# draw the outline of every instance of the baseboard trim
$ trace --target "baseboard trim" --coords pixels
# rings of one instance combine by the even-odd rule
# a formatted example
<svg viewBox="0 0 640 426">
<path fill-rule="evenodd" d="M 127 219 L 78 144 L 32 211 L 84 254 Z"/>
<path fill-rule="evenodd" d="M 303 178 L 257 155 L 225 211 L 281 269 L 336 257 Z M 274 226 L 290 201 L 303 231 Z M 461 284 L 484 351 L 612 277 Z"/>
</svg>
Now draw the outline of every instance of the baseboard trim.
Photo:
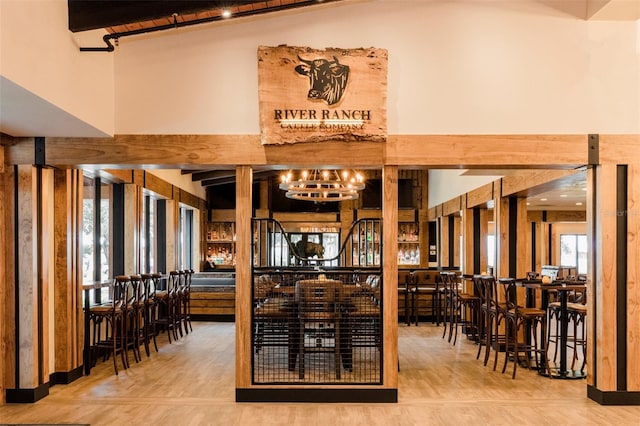
<svg viewBox="0 0 640 426">
<path fill-rule="evenodd" d="M 191 314 L 192 321 L 202 321 L 231 322 L 235 322 L 235 315 L 227 315 L 205 314 Z"/>
<path fill-rule="evenodd" d="M 236 402 L 304 402 L 327 403 L 397 403 L 398 399 L 397 389 L 256 389 L 236 388 Z"/>
<path fill-rule="evenodd" d="M 69 384 L 83 376 L 83 366 L 80 366 L 68 372 L 56 372 L 50 375 L 50 380 L 51 386 L 58 384 Z"/>
<path fill-rule="evenodd" d="M 640 391 L 602 391 L 588 384 L 587 389 L 587 395 L 589 398 L 602 405 L 640 405 Z"/>
<path fill-rule="evenodd" d="M 44 383 L 36 388 L 28 389 L 6 389 L 6 403 L 33 403 L 45 397 L 49 394 L 49 383 Z"/>
</svg>

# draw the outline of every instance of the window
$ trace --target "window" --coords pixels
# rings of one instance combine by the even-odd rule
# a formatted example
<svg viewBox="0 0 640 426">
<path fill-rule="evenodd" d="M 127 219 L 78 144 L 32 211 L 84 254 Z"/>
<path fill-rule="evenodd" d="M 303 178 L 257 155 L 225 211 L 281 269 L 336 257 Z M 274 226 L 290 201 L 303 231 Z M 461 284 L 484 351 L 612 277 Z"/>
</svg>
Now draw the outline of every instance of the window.
<svg viewBox="0 0 640 426">
<path fill-rule="evenodd" d="M 84 176 L 83 185 L 83 224 L 82 228 L 83 232 L 82 245 L 82 264 L 83 282 L 88 283 L 96 281 L 94 272 L 95 259 L 95 243 L 94 238 L 95 232 L 95 180 Z"/>
<path fill-rule="evenodd" d="M 490 234 L 488 235 L 487 236 L 487 266 L 491 268 L 495 268 L 495 235 L 491 234 Z"/>
<path fill-rule="evenodd" d="M 156 199 L 149 195 L 145 195 L 143 201 L 142 212 L 141 236 L 140 240 L 141 256 L 141 271 L 150 273 L 155 271 L 156 245 L 156 231 L 155 227 L 156 221 Z"/>
<path fill-rule="evenodd" d="M 105 281 L 110 278 L 110 229 L 109 225 L 111 202 L 111 185 L 104 183 L 99 179 L 95 179 L 85 176 L 83 182 L 83 215 L 82 260 L 83 282 L 94 282 Z"/>
<path fill-rule="evenodd" d="M 194 239 L 193 232 L 193 211 L 192 209 L 181 206 L 179 210 L 179 226 L 178 235 L 179 235 L 177 244 L 178 246 L 178 269 L 193 269 L 193 253 L 194 247 L 193 243 Z"/>
<path fill-rule="evenodd" d="M 560 234 L 560 265 L 563 267 L 569 267 L 576 268 L 576 274 L 587 274 L 587 236 L 583 234 Z"/>
</svg>

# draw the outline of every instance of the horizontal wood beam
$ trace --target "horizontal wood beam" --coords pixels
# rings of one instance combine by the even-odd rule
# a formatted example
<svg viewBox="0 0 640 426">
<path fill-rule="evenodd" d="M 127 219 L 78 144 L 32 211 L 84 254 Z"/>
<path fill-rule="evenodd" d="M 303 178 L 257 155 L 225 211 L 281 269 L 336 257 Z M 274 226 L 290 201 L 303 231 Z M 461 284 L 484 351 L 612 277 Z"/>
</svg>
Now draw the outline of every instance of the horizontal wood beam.
<svg viewBox="0 0 640 426">
<path fill-rule="evenodd" d="M 532 168 L 571 168 L 588 164 L 588 135 L 390 135 L 386 143 L 372 142 L 334 142 L 302 143 L 279 146 L 261 144 L 259 135 L 117 135 L 111 138 L 46 138 L 47 164 L 68 167 L 106 166 L 134 168 L 152 165 L 169 168 L 234 167 L 238 164 L 295 167 L 331 166 L 376 167 L 387 165 L 432 167 L 503 168 L 513 167 Z M 32 138 L 7 146 L 6 161 L 10 164 L 34 164 L 34 150 Z"/>
</svg>

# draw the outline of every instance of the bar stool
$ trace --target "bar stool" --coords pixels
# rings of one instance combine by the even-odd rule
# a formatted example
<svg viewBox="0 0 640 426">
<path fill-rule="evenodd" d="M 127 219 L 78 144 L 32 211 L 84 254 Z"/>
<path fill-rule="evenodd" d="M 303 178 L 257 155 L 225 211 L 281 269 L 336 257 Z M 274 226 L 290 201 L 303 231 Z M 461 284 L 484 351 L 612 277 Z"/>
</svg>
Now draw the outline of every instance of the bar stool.
<svg viewBox="0 0 640 426">
<path fill-rule="evenodd" d="M 480 298 L 477 309 L 478 343 L 478 350 L 476 359 L 479 359 L 482 348 L 485 345 L 485 359 L 484 364 L 486 365 L 490 343 L 490 336 L 487 332 L 489 325 L 488 323 L 489 319 L 489 308 L 490 310 L 489 298 L 487 294 L 489 290 L 487 283 L 482 279 L 482 275 L 473 275 L 473 280 L 475 291 L 479 298 Z"/>
<path fill-rule="evenodd" d="M 128 361 L 126 357 L 126 339 L 124 329 L 124 314 L 123 305 L 129 280 L 128 276 L 122 275 L 114 278 L 112 289 L 111 301 L 103 304 L 91 307 L 89 311 L 90 320 L 93 325 L 93 342 L 91 346 L 93 352 L 97 355 L 101 350 L 105 350 L 104 359 L 111 355 L 113 359 L 114 372 L 118 376 L 117 355 L 119 352 L 124 370 L 128 367 Z M 102 336 L 102 324 L 105 324 L 104 336 Z"/>
<path fill-rule="evenodd" d="M 587 315 L 586 290 L 585 290 L 575 295 L 574 301 L 567 304 L 568 319 L 573 323 L 573 335 L 572 339 L 573 347 L 573 356 L 571 370 L 575 370 L 575 364 L 578 359 L 578 348 L 581 347 L 583 360 L 580 370 L 582 374 L 586 365 L 587 351 L 586 320 Z"/>
<path fill-rule="evenodd" d="M 155 292 L 158 287 L 161 276 L 160 274 L 141 274 L 144 292 L 143 303 L 143 324 L 142 328 L 143 336 L 143 342 L 145 346 L 145 351 L 148 357 L 150 354 L 150 349 L 149 349 L 151 338 L 153 341 L 155 350 L 158 352 L 158 348 L 156 338 L 156 331 L 157 301 L 155 297 Z"/>
<path fill-rule="evenodd" d="M 140 345 L 144 339 L 142 323 L 144 314 L 144 289 L 141 275 L 132 275 L 130 278 L 131 285 L 127 295 L 125 306 L 125 324 L 127 335 L 128 347 L 132 348 L 136 363 L 141 361 Z"/>
<path fill-rule="evenodd" d="M 580 370 L 582 374 L 586 365 L 587 353 L 586 323 L 587 311 L 587 305 L 579 303 L 568 303 L 567 310 L 569 318 L 573 323 L 573 350 L 574 348 L 571 370 L 575 370 L 575 364 L 578 359 L 578 347 L 582 347 L 582 353 L 583 361 Z"/>
<path fill-rule="evenodd" d="M 179 279 L 178 271 L 169 271 L 169 276 L 166 282 L 166 289 L 159 291 L 156 290 L 155 296 L 158 306 L 158 315 L 156 321 L 156 325 L 162 327 L 167 333 L 170 345 L 171 343 L 171 337 L 173 334 L 174 340 L 178 340 L 177 329 L 176 306 L 177 297 L 176 293 Z"/>
<path fill-rule="evenodd" d="M 485 367 L 487 365 L 491 349 L 495 351 L 493 370 L 495 371 L 497 367 L 498 357 L 501 348 L 505 346 L 506 338 L 506 334 L 501 329 L 501 325 L 504 321 L 507 310 L 507 305 L 499 300 L 495 277 L 490 275 L 484 275 L 480 278 L 484 284 L 487 308 L 487 315 L 485 330 L 486 337 L 485 338 L 487 342 L 484 363 Z"/>
<path fill-rule="evenodd" d="M 453 287 L 453 281 L 449 277 L 450 272 L 440 272 L 436 279 L 442 283 L 443 311 L 443 333 L 442 338 L 445 338 L 448 329 L 446 324 L 449 324 L 449 342 L 451 339 L 451 328 L 453 324 L 452 318 L 453 306 L 454 304 L 453 299 L 454 295 L 452 285 Z"/>
<path fill-rule="evenodd" d="M 546 334 L 546 311 L 536 308 L 527 308 L 519 306 L 516 288 L 516 282 L 514 278 L 502 278 L 498 280 L 502 286 L 507 307 L 505 318 L 505 330 L 506 334 L 505 357 L 502 373 L 506 371 L 507 364 L 511 354 L 514 360 L 514 365 L 512 379 L 515 379 L 517 367 L 520 360 L 520 353 L 524 353 L 526 356 L 527 367 L 531 368 L 530 355 L 533 351 L 538 371 L 543 367 L 547 371 L 546 362 L 544 366 L 540 364 L 544 358 L 544 353 L 546 345 L 544 341 Z M 538 327 L 541 326 L 540 335 L 543 340 L 542 344 L 538 346 Z M 521 329 L 526 337 L 523 342 L 518 341 Z"/>
<path fill-rule="evenodd" d="M 452 317 L 454 330 L 454 345 L 456 344 L 458 331 L 458 326 L 462 327 L 467 335 L 471 334 L 472 339 L 476 341 L 478 332 L 477 321 L 477 314 L 479 307 L 480 298 L 472 294 L 463 291 L 462 286 L 462 282 L 458 282 L 458 276 L 454 273 L 449 275 L 449 279 L 454 280 L 452 285 L 453 293 L 453 313 Z M 465 275 L 464 280 L 470 277 Z"/>
<path fill-rule="evenodd" d="M 186 293 L 186 271 L 182 270 L 178 270 L 178 282 L 176 290 L 175 311 L 176 320 L 179 333 L 181 338 L 184 334 L 188 334 L 188 331 L 186 321 L 186 316 L 183 309 L 185 303 L 184 301 Z"/>
<path fill-rule="evenodd" d="M 181 314 L 184 328 L 187 333 L 193 331 L 192 326 L 190 312 L 190 292 L 193 272 L 192 268 L 184 271 L 184 278 L 182 299 L 182 305 Z"/>
</svg>

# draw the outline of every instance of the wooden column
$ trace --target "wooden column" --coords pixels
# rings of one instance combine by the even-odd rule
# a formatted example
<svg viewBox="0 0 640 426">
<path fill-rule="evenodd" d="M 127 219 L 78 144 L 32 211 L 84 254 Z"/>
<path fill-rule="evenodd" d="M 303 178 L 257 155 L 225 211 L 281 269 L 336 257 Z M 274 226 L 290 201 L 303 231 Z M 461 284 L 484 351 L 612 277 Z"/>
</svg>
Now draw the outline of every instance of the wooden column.
<svg viewBox="0 0 640 426">
<path fill-rule="evenodd" d="M 479 255 L 480 273 L 488 273 L 488 238 L 489 232 L 488 228 L 489 220 L 489 210 L 485 208 L 481 208 L 478 210 L 479 218 L 479 230 L 475 232 L 479 233 L 479 240 L 478 245 L 479 251 Z"/>
<path fill-rule="evenodd" d="M 9 225 L 5 216 L 6 210 L 5 206 L 9 205 L 8 194 L 10 194 L 6 187 L 7 174 L 4 162 L 4 157 L 5 147 L 0 144 L 0 276 L 6 278 L 0 281 L 0 343 L 0 376 L 0 405 L 5 405 L 5 391 L 6 363 L 6 354 L 7 342 L 5 333 L 6 325 L 10 320 L 6 315 L 5 304 L 7 300 L 6 289 L 7 283 L 10 282 L 8 275 L 7 266 L 10 261 L 8 255 L 8 244 L 7 240 L 8 236 L 6 230 Z"/>
<path fill-rule="evenodd" d="M 495 202 L 497 212 L 496 217 L 496 246 L 498 247 L 497 268 L 497 278 L 505 277 L 520 278 L 524 276 L 529 269 L 531 253 L 529 234 L 527 227 L 527 222 L 526 199 L 513 196 L 502 197 Z"/>
<path fill-rule="evenodd" d="M 461 266 L 464 273 L 480 274 L 487 271 L 487 249 L 488 219 L 487 214 L 488 210 L 484 208 L 475 207 L 473 208 L 465 208 L 462 212 L 462 221 L 463 237 L 464 257 Z"/>
<path fill-rule="evenodd" d="M 125 229 L 124 262 L 125 267 L 124 272 L 126 275 L 140 273 L 141 258 L 140 247 L 140 227 L 142 200 L 141 187 L 137 184 L 133 183 L 131 184 L 125 184 L 124 191 L 125 202 L 124 225 Z M 167 230 L 176 230 L 175 225 L 171 226 L 167 225 Z"/>
<path fill-rule="evenodd" d="M 81 261 L 82 235 L 82 172 L 76 169 L 68 170 L 56 169 L 54 173 L 54 195 L 55 199 L 54 212 L 54 244 L 53 257 L 55 264 L 54 298 L 55 364 L 52 380 L 56 383 L 69 383 L 82 375 L 82 344 L 84 336 L 82 302 L 82 265 Z"/>
<path fill-rule="evenodd" d="M 251 387 L 251 371 L 252 349 L 251 341 L 252 281 L 251 249 L 252 233 L 251 221 L 252 211 L 252 170 L 250 166 L 236 166 L 236 300 L 235 304 L 236 334 L 236 389 L 245 389 Z"/>
<path fill-rule="evenodd" d="M 449 247 L 449 221 L 447 216 L 438 217 L 438 244 L 438 254 L 439 262 L 438 266 L 442 268 L 446 268 L 450 266 Z"/>
<path fill-rule="evenodd" d="M 166 205 L 166 272 L 177 269 L 178 262 L 177 261 L 177 240 L 178 202 L 174 200 L 167 200 Z"/>
<path fill-rule="evenodd" d="M 428 196 L 428 170 L 421 170 L 418 175 L 420 180 L 419 189 L 420 187 L 420 197 L 418 205 L 418 212 L 420 247 L 420 267 L 425 268 L 429 266 L 429 219 Z"/>
<path fill-rule="evenodd" d="M 52 360 L 49 351 L 50 315 L 49 310 L 52 263 L 51 259 L 53 238 L 53 187 L 52 172 L 27 165 L 14 167 L 11 207 L 13 211 L 13 222 L 8 225 L 16 230 L 16 236 L 14 256 L 15 274 L 6 284 L 13 287 L 13 291 L 7 291 L 7 302 L 13 305 L 6 313 L 14 318 L 13 325 L 4 343 L 14 352 L 7 365 L 7 373 L 13 377 L 6 377 L 7 389 L 6 398 L 7 402 L 35 402 L 48 394 L 50 369 Z"/>
<path fill-rule="evenodd" d="M 462 211 L 463 247 L 464 252 L 461 266 L 463 273 L 476 273 L 474 266 L 474 261 L 476 254 L 476 250 L 474 250 L 474 222 L 473 217 L 474 209 L 470 209 L 464 208 Z"/>
<path fill-rule="evenodd" d="M 397 252 L 398 248 L 398 168 L 394 166 L 384 166 L 383 171 L 382 218 L 383 240 L 383 303 L 383 332 L 384 368 L 383 387 L 396 392 L 397 399 L 398 375 L 398 311 L 397 288 L 398 266 Z"/>
<path fill-rule="evenodd" d="M 451 261 L 450 260 L 451 265 L 460 268 L 461 266 L 461 258 L 462 256 L 460 248 L 460 239 L 462 235 L 462 220 L 461 216 L 456 215 L 452 216 L 453 220 L 453 232 L 449 235 L 453 236 L 450 242 L 450 251 L 453 255 Z"/>
<path fill-rule="evenodd" d="M 593 201 L 588 207 L 589 240 L 594 241 L 589 263 L 588 302 L 589 351 L 588 355 L 588 396 L 603 404 L 640 403 L 640 369 L 639 365 L 640 341 L 640 269 L 637 264 L 640 253 L 640 168 L 635 164 L 616 163 L 621 158 L 611 158 L 588 171 L 588 199 Z M 628 159 L 638 161 L 640 145 L 636 145 L 624 154 Z"/>
</svg>

